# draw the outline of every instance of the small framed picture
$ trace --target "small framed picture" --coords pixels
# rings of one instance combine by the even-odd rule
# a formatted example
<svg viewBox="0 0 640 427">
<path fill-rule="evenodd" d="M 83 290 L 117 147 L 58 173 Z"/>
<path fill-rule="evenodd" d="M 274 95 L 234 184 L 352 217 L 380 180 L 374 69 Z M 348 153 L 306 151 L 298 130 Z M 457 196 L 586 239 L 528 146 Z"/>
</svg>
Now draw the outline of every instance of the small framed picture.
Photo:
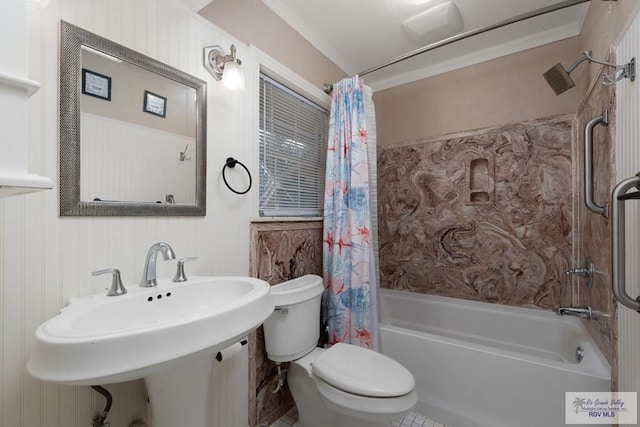
<svg viewBox="0 0 640 427">
<path fill-rule="evenodd" d="M 107 76 L 82 68 L 82 93 L 88 95 L 99 98 L 104 100 L 111 101 L 111 78 Z"/>
<path fill-rule="evenodd" d="M 143 111 L 158 116 L 165 118 L 166 116 L 166 108 L 167 98 L 153 93 L 145 90 L 144 93 Z"/>
</svg>

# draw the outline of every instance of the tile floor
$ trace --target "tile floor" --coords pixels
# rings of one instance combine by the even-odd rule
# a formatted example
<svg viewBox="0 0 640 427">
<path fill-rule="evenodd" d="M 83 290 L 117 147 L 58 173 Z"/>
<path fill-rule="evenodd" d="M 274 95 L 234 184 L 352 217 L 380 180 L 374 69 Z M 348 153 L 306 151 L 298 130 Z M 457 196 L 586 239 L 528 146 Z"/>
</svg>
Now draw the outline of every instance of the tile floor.
<svg viewBox="0 0 640 427">
<path fill-rule="evenodd" d="M 412 413 L 403 418 L 401 421 L 391 423 L 390 427 L 451 427 L 445 425 L 433 422 L 421 415 Z M 269 427 L 289 427 L 293 425 L 297 419 L 297 411 L 295 407 Z"/>
<path fill-rule="evenodd" d="M 434 422 L 428 419 L 422 415 L 411 413 L 398 422 L 393 422 L 390 427 L 451 427 L 445 425 Z"/>
<path fill-rule="evenodd" d="M 269 427 L 288 427 L 293 426 L 293 425 L 296 421 L 298 417 L 297 409 L 295 407 L 290 410 L 278 420 Z"/>
</svg>

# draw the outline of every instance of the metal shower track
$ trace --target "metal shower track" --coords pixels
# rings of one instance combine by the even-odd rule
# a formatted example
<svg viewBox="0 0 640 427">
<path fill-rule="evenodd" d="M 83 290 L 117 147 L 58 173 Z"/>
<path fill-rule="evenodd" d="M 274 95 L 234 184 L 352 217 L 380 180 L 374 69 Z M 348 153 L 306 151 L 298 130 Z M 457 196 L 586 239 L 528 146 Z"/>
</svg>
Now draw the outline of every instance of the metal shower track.
<svg viewBox="0 0 640 427">
<path fill-rule="evenodd" d="M 539 16 L 590 1 L 591 0 L 568 0 L 553 5 L 541 8 L 503 20 L 491 25 L 477 29 L 471 30 L 422 47 L 405 54 L 387 62 L 360 72 L 359 75 L 363 76 L 430 51 L 483 33 Z"/>
<path fill-rule="evenodd" d="M 591 0 L 568 0 L 553 5 L 541 8 L 503 20 L 488 26 L 468 31 L 419 48 L 384 63 L 358 73 L 359 76 L 363 76 L 430 51 L 465 39 L 532 18 L 560 10 L 590 1 Z M 326 93 L 330 93 L 333 89 L 333 85 L 325 83 L 323 89 Z M 604 1 L 618 1 L 616 0 L 601 0 Z"/>
<path fill-rule="evenodd" d="M 363 76 L 430 51 L 453 43 L 503 27 L 529 19 L 590 1 L 591 0 L 568 0 L 553 5 L 541 8 L 503 20 L 491 25 L 477 29 L 471 30 L 422 47 L 379 65 L 362 71 L 358 75 Z M 333 85 L 325 83 L 323 88 L 326 93 L 330 93 L 333 89 Z M 605 1 L 618 1 L 616 0 L 602 0 Z"/>
</svg>

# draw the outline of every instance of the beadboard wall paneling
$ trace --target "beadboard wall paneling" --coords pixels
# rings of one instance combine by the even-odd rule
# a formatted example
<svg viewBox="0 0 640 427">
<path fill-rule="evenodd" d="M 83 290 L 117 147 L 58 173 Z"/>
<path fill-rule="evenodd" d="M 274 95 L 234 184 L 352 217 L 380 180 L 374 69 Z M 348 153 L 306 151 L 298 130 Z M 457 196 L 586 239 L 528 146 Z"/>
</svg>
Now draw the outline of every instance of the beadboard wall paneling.
<svg viewBox="0 0 640 427">
<path fill-rule="evenodd" d="M 90 424 L 92 414 L 103 409 L 104 399 L 88 387 L 60 386 L 35 380 L 25 370 L 35 330 L 39 324 L 56 314 L 69 298 L 100 292 L 109 285 L 107 277 L 91 277 L 91 271 L 108 267 L 119 267 L 126 285 L 139 281 L 147 248 L 156 241 L 170 242 L 179 257 L 196 255 L 200 260 L 187 266 L 190 274 L 246 275 L 248 271 L 249 237 L 249 218 L 255 205 L 253 193 L 241 198 L 225 189 L 220 172 L 226 158 L 231 155 L 240 159 L 253 171 L 255 167 L 252 131 L 246 124 L 245 112 L 255 96 L 251 87 L 240 97 L 223 93 L 201 65 L 202 47 L 215 44 L 226 46 L 235 43 L 244 66 L 250 67 L 248 48 L 193 13 L 178 0 L 53 0 L 44 9 L 29 5 L 29 77 L 42 83 L 42 89 L 30 99 L 28 158 L 31 172 L 58 179 L 58 47 L 59 19 L 65 20 L 208 81 L 208 208 L 206 217 L 58 218 L 58 187 L 50 191 L 0 200 L 0 427 L 85 427 Z M 239 361 L 214 368 L 213 426 L 241 426 L 247 424 L 247 362 Z M 113 427 L 125 427 L 136 417 L 147 418 L 146 398 L 143 381 L 106 386 L 114 394 L 114 403 L 108 419 Z M 175 262 L 158 261 L 159 276 L 167 278 L 174 274 Z"/>
<path fill-rule="evenodd" d="M 616 91 L 616 169 L 618 182 L 640 172 L 640 124 L 638 118 L 640 114 L 640 94 L 638 90 L 638 81 L 632 82 L 626 79 L 617 84 Z M 640 321 L 640 315 L 632 310 L 618 304 L 618 391 L 640 392 Z M 633 299 L 640 294 L 640 266 L 636 260 L 640 257 L 640 226 L 637 219 L 640 215 L 640 204 L 636 201 L 628 201 L 625 206 L 626 219 L 626 291 Z M 618 63 L 625 63 L 633 57 L 640 57 L 640 20 L 637 16 L 617 46 L 616 58 Z"/>
<path fill-rule="evenodd" d="M 196 197 L 195 178 L 196 174 L 195 163 L 194 138 L 173 133 L 166 132 L 120 120 L 81 113 L 81 135 L 90 140 L 91 144 L 82 144 L 80 174 L 83 184 L 80 191 L 81 200 L 90 201 L 97 197 L 106 200 L 144 201 L 151 202 L 160 201 L 165 202 L 167 194 L 172 194 L 177 204 L 194 204 Z M 190 147 L 184 160 L 180 160 L 180 155 L 186 147 Z M 148 157 L 149 149 L 154 151 L 154 157 Z"/>
</svg>

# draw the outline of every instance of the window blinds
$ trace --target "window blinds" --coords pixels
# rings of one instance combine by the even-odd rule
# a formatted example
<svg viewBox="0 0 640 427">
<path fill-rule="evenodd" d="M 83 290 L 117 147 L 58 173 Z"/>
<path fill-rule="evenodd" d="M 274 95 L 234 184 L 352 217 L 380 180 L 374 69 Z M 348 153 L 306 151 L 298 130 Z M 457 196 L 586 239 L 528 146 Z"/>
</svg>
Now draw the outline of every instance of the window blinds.
<svg viewBox="0 0 640 427">
<path fill-rule="evenodd" d="M 260 109 L 259 133 L 260 155 L 260 191 L 259 204 L 260 216 L 322 216 L 326 152 L 329 116 L 325 109 L 289 89 L 265 75 L 260 74 Z"/>
</svg>

